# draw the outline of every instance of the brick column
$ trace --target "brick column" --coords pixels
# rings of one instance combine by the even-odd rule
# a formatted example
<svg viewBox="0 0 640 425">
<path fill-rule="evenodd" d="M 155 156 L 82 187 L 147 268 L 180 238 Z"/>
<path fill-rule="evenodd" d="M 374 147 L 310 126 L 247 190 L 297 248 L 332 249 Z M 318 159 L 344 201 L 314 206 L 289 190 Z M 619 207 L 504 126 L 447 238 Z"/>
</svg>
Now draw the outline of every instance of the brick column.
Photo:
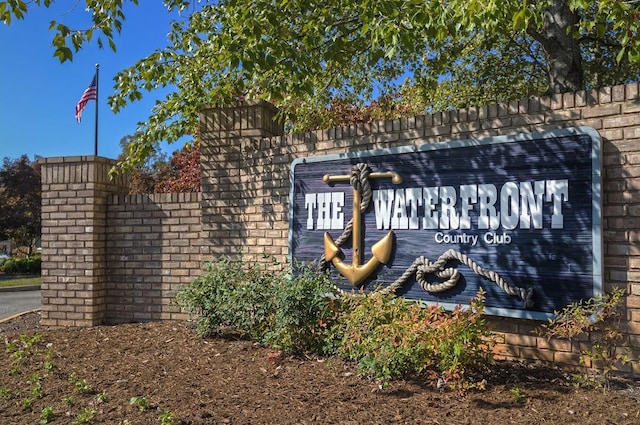
<svg viewBox="0 0 640 425">
<path fill-rule="evenodd" d="M 45 326 L 93 326 L 103 323 L 105 315 L 106 228 L 107 196 L 112 193 L 128 193 L 128 177 L 123 175 L 111 180 L 107 172 L 115 165 L 115 161 L 95 156 L 66 157 L 40 159 L 42 178 L 42 309 L 41 324 Z"/>
<path fill-rule="evenodd" d="M 203 110 L 200 115 L 201 124 L 199 133 L 201 141 L 203 254 L 205 258 L 214 258 L 220 255 L 233 256 L 240 253 L 254 253 L 259 250 L 269 253 L 269 246 L 257 247 L 259 240 L 265 239 L 267 232 L 275 226 L 287 225 L 286 217 L 275 217 L 271 220 L 265 209 L 273 208 L 274 203 L 280 204 L 275 208 L 283 208 L 280 199 L 273 203 L 271 182 L 273 175 L 270 168 L 279 150 L 273 140 L 282 140 L 284 129 L 282 124 L 276 120 L 277 108 L 264 101 L 246 101 L 227 107 Z M 282 168 L 286 172 L 285 183 L 288 187 L 288 159 Z"/>
</svg>

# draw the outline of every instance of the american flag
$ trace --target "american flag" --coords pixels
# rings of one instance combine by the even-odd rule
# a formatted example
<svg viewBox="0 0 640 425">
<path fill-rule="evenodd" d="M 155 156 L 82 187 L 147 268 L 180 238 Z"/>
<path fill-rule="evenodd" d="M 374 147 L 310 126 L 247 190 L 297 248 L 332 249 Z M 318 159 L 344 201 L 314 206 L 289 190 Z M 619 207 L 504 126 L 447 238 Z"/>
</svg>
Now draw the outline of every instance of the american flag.
<svg viewBox="0 0 640 425">
<path fill-rule="evenodd" d="M 80 123 L 81 119 L 82 113 L 86 105 L 89 100 L 97 100 L 97 74 L 94 75 L 89 85 L 82 95 L 75 107 L 75 116 L 78 123 Z"/>
</svg>

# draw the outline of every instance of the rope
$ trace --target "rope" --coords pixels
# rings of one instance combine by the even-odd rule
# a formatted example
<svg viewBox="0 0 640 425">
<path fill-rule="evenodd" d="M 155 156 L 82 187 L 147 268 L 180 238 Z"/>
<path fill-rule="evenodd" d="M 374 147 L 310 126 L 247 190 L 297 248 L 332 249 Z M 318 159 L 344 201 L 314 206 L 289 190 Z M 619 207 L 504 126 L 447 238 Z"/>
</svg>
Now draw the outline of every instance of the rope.
<svg viewBox="0 0 640 425">
<path fill-rule="evenodd" d="M 422 256 L 416 258 L 406 271 L 391 284 L 373 292 L 383 294 L 395 294 L 415 273 L 417 282 L 424 291 L 432 293 L 444 292 L 456 286 L 460 277 L 460 272 L 454 268 L 443 268 L 449 260 L 455 260 L 467 266 L 477 274 L 494 282 L 508 295 L 517 296 L 523 301 L 524 308 L 529 309 L 534 306 L 533 293 L 533 288 L 523 288 L 511 285 L 507 282 L 497 273 L 483 268 L 467 256 L 452 249 L 448 249 L 434 263 Z M 350 182 L 353 188 L 360 191 L 362 197 L 360 207 L 361 214 L 365 212 L 369 207 L 372 197 L 372 192 L 369 177 L 371 170 L 369 166 L 361 162 L 352 167 Z M 353 232 L 353 217 L 347 224 L 340 237 L 335 240 L 335 244 L 339 247 L 346 242 Z M 438 283 L 430 283 L 425 277 L 433 273 L 437 278 L 446 280 Z M 321 270 L 325 269 L 328 265 L 323 252 L 318 264 Z M 358 296 L 352 292 L 348 292 L 336 287 L 341 294 L 348 296 Z"/>
<path fill-rule="evenodd" d="M 524 307 L 528 309 L 533 307 L 534 303 L 533 296 L 533 288 L 523 288 L 511 285 L 507 282 L 496 272 L 484 269 L 466 255 L 452 249 L 450 249 L 443 253 L 434 263 L 422 256 L 417 258 L 407 270 L 395 281 L 388 286 L 378 291 L 384 293 L 394 293 L 404 285 L 415 272 L 416 276 L 416 281 L 425 292 L 436 293 L 443 292 L 456 286 L 460 278 L 460 274 L 458 270 L 454 268 L 443 268 L 446 263 L 451 260 L 456 260 L 466 265 L 477 274 L 494 282 L 505 292 L 509 295 L 514 296 L 518 296 L 523 302 Z M 429 274 L 435 274 L 438 278 L 447 280 L 439 283 L 429 283 L 425 276 Z"/>
</svg>

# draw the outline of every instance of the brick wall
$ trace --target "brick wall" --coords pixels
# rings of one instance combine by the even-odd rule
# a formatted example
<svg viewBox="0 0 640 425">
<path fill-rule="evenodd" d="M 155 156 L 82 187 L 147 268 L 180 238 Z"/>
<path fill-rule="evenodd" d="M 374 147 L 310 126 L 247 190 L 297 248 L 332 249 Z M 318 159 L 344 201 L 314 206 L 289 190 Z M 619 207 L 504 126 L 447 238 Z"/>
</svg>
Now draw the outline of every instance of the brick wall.
<svg viewBox="0 0 640 425">
<path fill-rule="evenodd" d="M 40 161 L 42 177 L 42 310 L 41 323 L 45 326 L 94 326 L 104 322 L 106 310 L 106 290 L 105 283 L 107 271 L 106 252 L 106 230 L 107 196 L 112 193 L 126 191 L 129 183 L 124 175 L 111 181 L 107 173 L 116 161 L 93 156 L 79 157 L 47 158 Z"/>
<path fill-rule="evenodd" d="M 285 148 L 286 139 L 282 137 L 283 128 L 273 121 L 277 110 L 272 105 L 262 102 L 248 102 L 234 107 L 205 110 L 201 115 L 201 133 L 205 134 L 201 144 L 202 192 L 202 219 L 204 239 L 203 251 L 210 259 L 220 255 L 235 256 L 268 253 L 283 258 L 287 253 L 288 217 L 287 213 L 290 154 L 279 155 Z"/>
<path fill-rule="evenodd" d="M 595 128 L 603 139 L 603 188 L 604 290 L 617 286 L 627 289 L 625 331 L 630 342 L 640 344 L 640 96 L 638 84 L 626 85 L 457 110 L 294 135 L 283 135 L 283 127 L 273 120 L 277 110 L 265 102 L 246 102 L 232 107 L 203 110 L 201 115 L 202 195 L 126 196 L 126 178 L 110 181 L 106 173 L 114 162 L 97 157 L 50 158 L 43 160 L 43 324 L 55 326 L 90 326 L 104 322 L 164 319 L 182 317 L 171 301 L 177 287 L 198 275 L 203 262 L 221 255 L 271 254 L 284 261 L 288 253 L 289 167 L 294 158 L 511 134 L 585 125 Z M 497 353 L 505 357 L 552 360 L 572 364 L 577 362 L 576 346 L 560 340 L 547 341 L 531 334 L 538 322 L 493 317 L 491 321 L 500 340 Z M 640 367 L 634 364 L 627 369 L 638 374 Z"/>
<path fill-rule="evenodd" d="M 128 192 L 128 181 L 126 175 L 110 180 L 107 174 L 116 161 L 98 157 L 66 157 L 41 159 L 43 190 L 42 213 L 42 324 L 46 326 L 94 326 L 98 324 L 167 319 L 182 319 L 186 317 L 173 302 L 177 289 L 201 274 L 202 266 L 200 259 L 201 233 L 201 197 L 199 193 L 139 195 L 122 195 Z"/>
<path fill-rule="evenodd" d="M 638 83 L 595 90 L 549 96 L 419 116 L 312 132 L 304 134 L 283 136 L 280 129 L 271 127 L 264 133 L 247 131 L 246 113 L 232 112 L 229 108 L 219 115 L 210 111 L 202 111 L 201 128 L 203 171 L 203 210 L 204 258 L 211 258 L 221 254 L 235 254 L 241 245 L 245 252 L 259 254 L 265 252 L 284 260 L 288 253 L 288 217 L 289 167 L 294 158 L 448 141 L 458 139 L 473 139 L 586 125 L 597 129 L 603 140 L 603 191 L 604 289 L 609 290 L 615 286 L 625 288 L 629 294 L 626 300 L 627 321 L 623 326 L 630 343 L 640 344 L 640 215 L 640 97 Z M 535 337 L 532 332 L 539 323 L 535 321 L 494 318 L 491 322 L 499 339 L 496 353 L 504 357 L 552 360 L 559 363 L 576 364 L 578 360 L 576 347 L 564 341 Z M 241 105 L 258 115 L 261 109 L 273 117 L 272 106 L 255 102 Z M 628 366 L 628 371 L 640 372 L 640 365 Z"/>
<path fill-rule="evenodd" d="M 200 193 L 195 193 L 138 195 L 112 195 L 108 197 L 106 256 L 108 271 L 106 278 L 106 322 L 111 323 L 168 319 L 183 319 L 187 316 L 182 314 L 173 301 L 177 290 L 201 274 L 200 249 L 201 234 Z"/>
</svg>

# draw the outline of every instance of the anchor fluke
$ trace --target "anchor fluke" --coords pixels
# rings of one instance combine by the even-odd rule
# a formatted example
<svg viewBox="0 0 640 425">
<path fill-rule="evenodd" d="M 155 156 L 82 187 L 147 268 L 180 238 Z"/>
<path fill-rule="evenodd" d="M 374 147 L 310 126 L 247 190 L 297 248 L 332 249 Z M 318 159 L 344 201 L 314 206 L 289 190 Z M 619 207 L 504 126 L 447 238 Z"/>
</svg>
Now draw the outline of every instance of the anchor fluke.
<svg viewBox="0 0 640 425">
<path fill-rule="evenodd" d="M 324 241 L 325 257 L 327 261 L 332 261 L 341 251 L 339 247 L 335 243 L 333 239 L 329 233 L 325 231 L 324 236 Z"/>
<path fill-rule="evenodd" d="M 372 245 L 371 250 L 373 255 L 379 262 L 383 264 L 387 264 L 390 258 L 393 249 L 394 239 L 394 232 L 389 232 L 381 239 L 379 241 Z"/>
<path fill-rule="evenodd" d="M 394 236 L 394 232 L 389 232 L 380 240 L 373 245 L 371 249 L 373 256 L 364 265 L 360 265 L 360 262 L 357 257 L 357 250 L 354 250 L 354 257 L 351 264 L 344 263 L 340 257 L 341 249 L 337 246 L 329 233 L 325 232 L 324 236 L 325 256 L 326 260 L 331 262 L 341 274 L 354 285 L 358 286 L 370 276 L 380 264 L 386 264 L 389 260 L 393 250 Z"/>
</svg>

